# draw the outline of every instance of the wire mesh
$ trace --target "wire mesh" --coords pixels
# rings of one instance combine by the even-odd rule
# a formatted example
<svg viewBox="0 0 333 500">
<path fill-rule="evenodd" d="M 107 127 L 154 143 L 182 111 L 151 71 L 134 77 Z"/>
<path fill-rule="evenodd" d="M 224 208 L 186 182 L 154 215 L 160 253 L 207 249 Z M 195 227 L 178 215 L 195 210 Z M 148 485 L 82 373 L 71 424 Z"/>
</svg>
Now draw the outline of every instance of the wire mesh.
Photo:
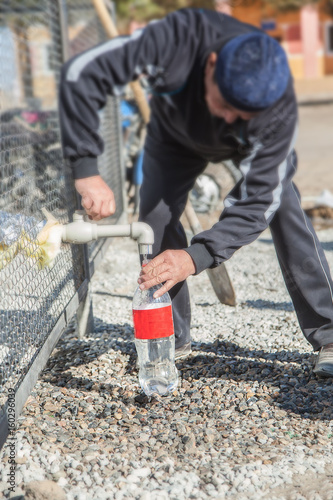
<svg viewBox="0 0 333 500">
<path fill-rule="evenodd" d="M 124 184 L 119 145 L 121 141 L 120 134 L 120 106 L 119 99 L 114 97 L 109 97 L 106 105 L 100 113 L 100 132 L 104 140 L 104 152 L 98 159 L 98 167 L 101 174 L 106 183 L 111 187 L 115 195 L 116 207 L 116 213 L 110 218 L 103 220 L 100 224 L 106 224 L 118 220 L 124 209 L 122 188 Z M 75 1 L 73 0 L 68 3 L 68 16 L 67 16 L 69 39 L 69 48 L 70 56 L 73 56 L 99 43 L 105 41 L 105 33 L 103 28 L 90 1 Z M 99 241 L 88 244 L 89 260 L 93 259 L 103 242 Z"/>
<path fill-rule="evenodd" d="M 76 207 L 76 197 L 71 175 L 63 161 L 60 140 L 57 106 L 57 85 L 63 57 L 63 43 L 59 7 L 60 3 L 54 0 L 3 0 L 0 9 L 0 221 L 6 217 L 19 223 L 24 222 L 24 228 L 28 237 L 34 241 L 43 218 L 41 210 L 44 206 L 62 223 L 67 223 Z M 8 388 L 16 388 L 25 376 L 33 361 L 66 307 L 86 278 L 82 246 L 64 245 L 52 269 L 38 270 L 34 260 L 26 258 L 20 249 L 13 259 L 0 269 L 0 415 L 7 398 Z M 103 111 L 102 132 L 106 141 L 106 148 L 99 165 L 103 177 L 113 188 L 118 206 L 114 221 L 118 219 L 123 210 L 121 165 L 120 158 L 118 101 L 110 98 L 107 108 Z M 68 15 L 68 38 L 70 42 L 70 56 L 104 40 L 103 33 L 91 4 L 71 0 L 67 6 L 65 1 L 61 2 Z M 90 246 L 89 255 L 92 260 L 102 242 Z M 7 237 L 15 241 L 17 226 L 7 230 Z M 12 246 L 8 245 L 7 251 L 9 256 Z"/>
</svg>

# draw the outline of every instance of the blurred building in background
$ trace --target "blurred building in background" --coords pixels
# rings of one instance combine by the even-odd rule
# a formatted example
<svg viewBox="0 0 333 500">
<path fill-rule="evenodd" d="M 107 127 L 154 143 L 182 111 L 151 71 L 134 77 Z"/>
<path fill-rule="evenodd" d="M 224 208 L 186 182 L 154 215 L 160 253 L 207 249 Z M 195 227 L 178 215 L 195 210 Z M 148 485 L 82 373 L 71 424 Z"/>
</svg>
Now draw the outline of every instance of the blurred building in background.
<svg viewBox="0 0 333 500">
<path fill-rule="evenodd" d="M 233 16 L 242 21 L 256 25 L 278 40 L 286 50 L 293 75 L 297 82 L 302 82 L 306 94 L 313 92 L 313 86 L 306 88 L 310 81 L 316 80 L 316 89 L 320 87 L 322 93 L 333 96 L 333 0 L 321 0 L 317 3 L 306 4 L 306 0 L 194 0 L 187 2 L 191 5 L 212 8 Z M 57 109 L 57 99 L 52 34 L 47 17 L 40 19 L 38 23 L 25 25 L 26 22 L 13 7 L 13 15 L 7 24 L 0 23 L 0 36 L 3 56 L 8 63 L 0 79 L 0 97 L 3 96 L 3 107 L 11 107 L 11 100 L 14 94 L 16 104 L 28 100 L 34 109 L 44 108 Z M 68 32 L 70 55 L 78 53 L 99 42 L 98 30 L 92 4 L 86 0 L 76 6 L 75 10 L 69 8 L 68 23 Z M 143 26 L 151 19 L 150 10 L 139 13 L 131 8 L 118 18 L 123 33 L 130 33 Z M 158 1 L 159 10 L 155 18 L 161 17 L 171 10 L 169 0 Z M 184 6 L 184 0 L 173 1 L 173 8 Z M 146 0 L 147 5 L 155 4 L 157 0 Z M 297 9 L 291 8 L 295 3 L 303 6 Z M 30 15 L 38 15 L 38 9 L 34 9 Z M 330 74 L 330 78 L 321 78 Z"/>
<path fill-rule="evenodd" d="M 39 6 L 31 10 L 23 4 L 22 9 L 13 9 L 12 13 L 9 8 L 7 24 L 0 25 L 1 57 L 4 70 L 0 76 L 0 97 L 2 101 L 2 111 L 11 108 L 14 100 L 17 107 L 23 107 L 27 103 L 36 110 L 44 109 L 53 110 L 57 109 L 57 85 L 55 67 L 54 34 L 51 28 L 60 28 L 58 22 L 56 27 L 50 26 L 49 18 L 40 16 L 48 0 L 44 0 Z M 101 41 L 98 22 L 92 4 L 81 2 L 77 8 L 68 10 L 68 19 L 67 34 L 69 49 L 69 55 L 80 53 Z M 0 6 L 0 17 L 2 12 Z"/>
<path fill-rule="evenodd" d="M 215 0 L 215 10 L 229 14 L 240 20 L 257 26 L 278 40 L 286 50 L 293 75 L 295 79 L 316 78 L 328 75 L 333 75 L 333 6 L 330 0 L 322 0 L 316 4 L 310 3 L 297 9 L 279 9 L 279 2 L 273 3 L 260 0 Z"/>
</svg>

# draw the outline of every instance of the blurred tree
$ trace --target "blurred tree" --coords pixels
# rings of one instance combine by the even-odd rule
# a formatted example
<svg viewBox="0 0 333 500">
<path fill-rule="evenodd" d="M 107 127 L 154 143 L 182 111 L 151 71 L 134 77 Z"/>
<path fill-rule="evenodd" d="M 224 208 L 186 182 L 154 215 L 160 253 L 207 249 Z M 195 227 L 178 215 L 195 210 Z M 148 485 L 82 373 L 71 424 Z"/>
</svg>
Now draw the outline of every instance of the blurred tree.
<svg viewBox="0 0 333 500">
<path fill-rule="evenodd" d="M 154 2 L 150 0 L 115 0 L 115 4 L 116 8 L 117 16 L 120 20 L 124 19 L 128 20 L 130 19 L 134 19 L 139 22 L 142 21 L 149 20 L 155 17 L 160 17 L 164 14 L 160 6 Z"/>
<path fill-rule="evenodd" d="M 117 14 L 120 19 L 134 19 L 139 22 L 148 21 L 154 18 L 160 18 L 175 10 L 186 7 L 191 7 L 214 8 L 214 0 L 115 0 Z"/>
<path fill-rule="evenodd" d="M 316 4 L 321 0 L 265 0 L 266 3 L 275 7 L 278 11 L 296 10 L 310 4 Z"/>
<path fill-rule="evenodd" d="M 188 6 L 200 8 L 207 8 L 214 9 L 214 4 L 215 4 L 214 0 L 191 0 L 188 2 Z"/>
</svg>

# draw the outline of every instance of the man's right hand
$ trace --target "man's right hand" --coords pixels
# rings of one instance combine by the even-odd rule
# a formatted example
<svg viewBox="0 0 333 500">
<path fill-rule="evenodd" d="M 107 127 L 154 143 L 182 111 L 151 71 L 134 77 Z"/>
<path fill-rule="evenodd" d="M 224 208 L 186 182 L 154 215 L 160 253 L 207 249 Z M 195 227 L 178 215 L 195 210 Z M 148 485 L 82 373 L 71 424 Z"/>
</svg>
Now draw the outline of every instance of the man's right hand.
<svg viewBox="0 0 333 500">
<path fill-rule="evenodd" d="M 97 221 L 114 214 L 116 209 L 114 195 L 112 191 L 104 181 L 100 175 L 75 180 L 75 188 L 82 198 L 81 202 L 83 207 L 88 215 L 90 219 Z"/>
</svg>

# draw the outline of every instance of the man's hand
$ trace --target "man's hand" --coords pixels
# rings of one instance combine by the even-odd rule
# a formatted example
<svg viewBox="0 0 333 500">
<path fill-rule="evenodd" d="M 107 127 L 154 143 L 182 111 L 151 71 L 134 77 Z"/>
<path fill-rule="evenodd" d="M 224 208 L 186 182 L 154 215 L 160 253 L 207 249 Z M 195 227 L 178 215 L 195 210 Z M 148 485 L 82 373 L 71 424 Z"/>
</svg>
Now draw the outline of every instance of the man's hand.
<svg viewBox="0 0 333 500">
<path fill-rule="evenodd" d="M 159 290 L 154 293 L 154 298 L 158 298 L 171 289 L 176 284 L 184 280 L 189 276 L 195 273 L 195 265 L 190 255 L 184 250 L 167 250 L 156 257 L 147 265 L 142 270 L 138 282 L 142 290 L 147 289 L 157 284 L 165 282 L 163 286 Z"/>
<path fill-rule="evenodd" d="M 94 176 L 75 180 L 75 188 L 82 198 L 82 205 L 90 219 L 98 221 L 115 213 L 116 207 L 113 192 L 99 175 L 98 176 Z"/>
</svg>

